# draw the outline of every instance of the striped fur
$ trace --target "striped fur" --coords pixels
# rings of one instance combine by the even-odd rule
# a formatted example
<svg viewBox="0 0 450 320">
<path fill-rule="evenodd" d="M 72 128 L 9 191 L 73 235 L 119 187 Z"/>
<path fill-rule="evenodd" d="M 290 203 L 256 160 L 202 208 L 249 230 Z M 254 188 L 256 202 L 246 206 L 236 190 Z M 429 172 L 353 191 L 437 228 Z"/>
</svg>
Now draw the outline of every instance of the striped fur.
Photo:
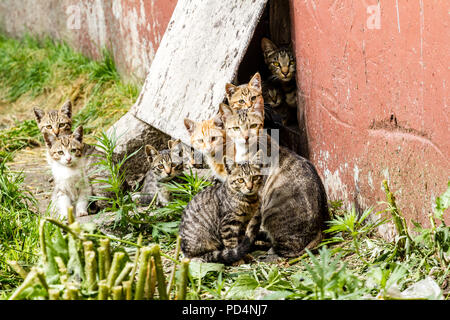
<svg viewBox="0 0 450 320">
<path fill-rule="evenodd" d="M 226 92 L 228 103 L 231 107 L 237 109 L 248 108 L 252 107 L 257 99 L 262 96 L 262 86 L 261 77 L 259 73 L 257 73 L 250 79 L 249 83 L 237 86 L 230 83 L 226 83 Z"/>
<path fill-rule="evenodd" d="M 225 166 L 228 172 L 227 180 L 223 183 L 218 183 L 197 194 L 187 206 L 183 213 L 180 226 L 181 248 L 184 255 L 189 258 L 196 258 L 208 262 L 216 262 L 231 264 L 240 260 L 248 253 L 260 228 L 261 217 L 259 208 L 260 202 L 258 195 L 258 191 L 262 185 L 261 166 L 251 163 L 260 161 L 259 154 L 253 158 L 251 162 L 235 163 L 231 160 L 225 160 Z"/>
<path fill-rule="evenodd" d="M 51 110 L 46 113 L 42 110 L 38 108 L 34 108 L 34 111 L 39 128 L 42 134 L 46 133 L 48 134 L 52 134 L 57 137 L 60 135 L 71 135 L 72 118 L 71 120 L 72 112 L 72 105 L 69 99 L 61 108 L 60 110 Z"/>
</svg>

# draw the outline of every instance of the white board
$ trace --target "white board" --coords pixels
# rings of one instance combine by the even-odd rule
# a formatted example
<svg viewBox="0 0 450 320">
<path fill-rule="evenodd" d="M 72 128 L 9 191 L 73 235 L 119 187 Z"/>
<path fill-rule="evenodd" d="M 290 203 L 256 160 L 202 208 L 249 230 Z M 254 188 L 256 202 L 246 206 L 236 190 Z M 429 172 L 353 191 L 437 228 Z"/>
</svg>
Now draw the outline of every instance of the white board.
<svg viewBox="0 0 450 320">
<path fill-rule="evenodd" d="M 225 84 L 233 80 L 266 4 L 267 0 L 179 0 L 151 66 L 139 98 L 130 111 L 135 117 L 164 132 L 175 138 L 178 138 L 190 145 L 189 137 L 183 122 L 184 118 L 189 118 L 197 121 L 207 119 L 216 114 L 219 104 L 225 98 Z"/>
</svg>

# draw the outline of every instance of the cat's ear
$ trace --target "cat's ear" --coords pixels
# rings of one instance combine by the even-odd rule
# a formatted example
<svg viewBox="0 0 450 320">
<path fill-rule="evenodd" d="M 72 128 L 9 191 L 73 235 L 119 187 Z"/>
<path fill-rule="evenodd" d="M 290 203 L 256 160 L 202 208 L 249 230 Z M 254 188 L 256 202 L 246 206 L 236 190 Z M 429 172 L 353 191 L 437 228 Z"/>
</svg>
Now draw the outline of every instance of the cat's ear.
<svg viewBox="0 0 450 320">
<path fill-rule="evenodd" d="M 261 77 L 258 71 L 250 80 L 249 83 L 249 87 L 254 88 L 254 89 L 259 91 L 262 92 L 262 86 Z"/>
<path fill-rule="evenodd" d="M 70 100 L 67 100 L 62 107 L 61 106 L 60 112 L 67 116 L 67 117 L 71 119 L 72 113 L 72 104 Z"/>
<path fill-rule="evenodd" d="M 192 135 L 193 132 L 195 128 L 195 122 L 189 119 L 185 118 L 184 120 L 184 124 L 186 128 L 190 135 Z"/>
<path fill-rule="evenodd" d="M 53 144 L 56 140 L 56 137 L 52 134 L 50 134 L 46 132 L 44 132 L 43 135 L 44 140 L 48 148 L 50 149 Z"/>
<path fill-rule="evenodd" d="M 168 145 L 169 149 L 171 149 L 178 145 L 180 142 L 181 144 L 181 140 L 179 139 L 175 140 L 170 140 L 168 141 Z"/>
<path fill-rule="evenodd" d="M 72 135 L 75 139 L 81 143 L 83 138 L 83 128 L 81 125 L 77 127 L 74 131 Z"/>
<path fill-rule="evenodd" d="M 237 88 L 238 87 L 230 83 L 227 83 L 225 87 L 226 95 L 227 93 L 227 98 L 230 99 L 232 95 L 236 92 Z"/>
<path fill-rule="evenodd" d="M 262 96 L 258 96 L 256 99 L 252 108 L 252 112 L 259 113 L 263 118 L 264 116 L 264 100 Z"/>
<path fill-rule="evenodd" d="M 254 165 L 261 167 L 263 158 L 263 150 L 261 149 L 255 153 L 250 160 L 250 162 L 253 166 Z"/>
<path fill-rule="evenodd" d="M 267 38 L 263 37 L 261 41 L 261 47 L 263 52 L 265 56 L 278 49 L 276 45 L 270 40 Z"/>
<path fill-rule="evenodd" d="M 227 174 L 231 174 L 232 170 L 234 169 L 235 163 L 233 159 L 229 157 L 225 156 L 223 156 L 222 161 L 224 165 L 225 169 L 227 173 Z"/>
<path fill-rule="evenodd" d="M 219 114 L 221 115 L 221 119 L 226 122 L 226 118 L 232 115 L 233 113 L 233 108 L 228 105 L 224 103 L 221 103 L 219 106 Z"/>
<path fill-rule="evenodd" d="M 38 123 L 40 123 L 41 119 L 44 117 L 45 113 L 46 112 L 41 109 L 36 107 L 33 110 L 36 117 L 37 124 Z"/>
<path fill-rule="evenodd" d="M 214 124 L 215 126 L 221 129 L 225 128 L 224 127 L 223 119 L 222 118 L 222 114 L 220 112 L 213 118 Z M 220 105 L 219 108 L 220 110 Z"/>
<path fill-rule="evenodd" d="M 158 153 L 157 149 L 155 148 L 151 145 L 146 145 L 145 147 L 145 151 L 147 158 L 147 160 L 151 163 L 154 156 L 156 156 Z"/>
</svg>

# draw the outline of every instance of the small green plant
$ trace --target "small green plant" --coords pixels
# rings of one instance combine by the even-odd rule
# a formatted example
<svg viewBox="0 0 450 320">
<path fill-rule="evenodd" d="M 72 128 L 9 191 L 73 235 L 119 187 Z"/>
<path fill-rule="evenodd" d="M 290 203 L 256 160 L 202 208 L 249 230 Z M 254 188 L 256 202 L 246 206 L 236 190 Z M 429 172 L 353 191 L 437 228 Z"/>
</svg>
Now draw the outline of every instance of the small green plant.
<svg viewBox="0 0 450 320">
<path fill-rule="evenodd" d="M 154 299 L 157 291 L 159 300 L 165 300 L 171 297 L 173 287 L 170 279 L 168 286 L 161 260 L 162 253 L 158 245 L 142 246 L 142 238 L 139 238 L 137 244 L 117 239 L 113 239 L 96 231 L 92 225 L 86 224 L 81 225 L 74 220 L 72 207 L 68 213 L 68 225 L 50 218 L 41 221 L 39 230 L 41 250 L 41 262 L 27 271 L 15 261 L 9 261 L 10 266 L 19 274 L 24 277 L 23 283 L 10 295 L 9 300 L 26 299 L 75 300 L 81 299 L 110 300 L 133 300 Z M 164 255 L 174 261 L 173 273 L 178 263 L 182 274 L 176 284 L 176 299 L 182 299 L 186 298 L 187 271 L 189 260 L 180 261 Z M 111 250 L 111 240 L 120 241 L 137 248 L 134 255 L 134 260 L 121 248 Z"/>
<path fill-rule="evenodd" d="M 319 248 L 319 257 L 315 257 L 308 249 L 307 252 L 311 261 L 311 265 L 303 261 L 306 272 L 300 272 L 293 276 L 294 283 L 300 292 L 300 296 L 304 299 L 322 300 L 327 299 L 353 299 L 361 297 L 366 291 L 361 280 L 347 269 L 347 264 L 342 262 L 342 254 L 340 253 L 333 257 L 332 251 L 325 247 Z"/>
<path fill-rule="evenodd" d="M 116 213 L 115 226 L 125 226 L 129 221 L 129 213 L 136 210 L 136 206 L 132 199 L 132 194 L 125 190 L 125 173 L 126 175 L 125 163 L 141 149 L 139 149 L 129 155 L 125 155 L 122 159 L 116 160 L 114 155 L 114 151 L 117 145 L 118 138 L 114 131 L 110 137 L 105 132 L 101 132 L 100 136 L 96 138 L 98 142 L 95 146 L 102 151 L 102 154 L 97 155 L 99 160 L 95 163 L 93 165 L 98 167 L 97 172 L 107 173 L 101 177 L 94 180 L 93 182 L 101 185 L 104 191 L 105 191 L 113 195 L 111 197 L 103 196 L 93 196 L 92 201 L 104 201 L 108 203 L 109 208 L 104 210 L 112 211 Z"/>
<path fill-rule="evenodd" d="M 343 216 L 336 216 L 331 220 L 327 222 L 330 227 L 323 232 L 338 235 L 323 241 L 321 245 L 324 245 L 332 243 L 343 242 L 346 237 L 350 237 L 352 244 L 353 244 L 352 249 L 363 261 L 365 261 L 360 252 L 360 241 L 365 238 L 378 227 L 389 220 L 385 218 L 379 218 L 374 222 L 368 221 L 369 215 L 373 212 L 373 208 L 367 208 L 359 217 L 354 206 L 353 205 L 351 211 L 345 212 Z"/>
<path fill-rule="evenodd" d="M 8 290 L 16 285 L 19 279 L 15 274 L 11 274 L 7 265 L 8 260 L 18 260 L 25 264 L 29 264 L 35 262 L 36 258 L 36 249 L 38 242 L 38 225 L 40 218 L 36 211 L 36 201 L 33 195 L 29 192 L 23 189 L 23 185 L 24 177 L 23 173 L 15 173 L 10 171 L 6 164 L 6 160 L 0 161 L 0 291 L 4 290 Z"/>
</svg>

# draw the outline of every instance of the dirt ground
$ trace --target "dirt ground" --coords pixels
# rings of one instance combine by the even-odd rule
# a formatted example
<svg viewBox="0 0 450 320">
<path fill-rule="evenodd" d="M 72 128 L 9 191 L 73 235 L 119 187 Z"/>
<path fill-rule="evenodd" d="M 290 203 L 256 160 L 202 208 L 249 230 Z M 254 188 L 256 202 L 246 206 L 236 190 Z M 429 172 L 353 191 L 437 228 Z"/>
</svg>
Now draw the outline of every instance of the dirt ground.
<svg viewBox="0 0 450 320">
<path fill-rule="evenodd" d="M 45 212 L 50 202 L 53 186 L 50 180 L 52 176 L 51 173 L 50 168 L 47 163 L 45 154 L 46 150 L 45 146 L 41 146 L 39 147 L 23 149 L 17 152 L 13 161 L 8 163 L 10 169 L 16 172 L 24 172 L 24 181 L 23 186 L 33 194 L 38 202 L 38 209 L 41 214 Z"/>
</svg>

